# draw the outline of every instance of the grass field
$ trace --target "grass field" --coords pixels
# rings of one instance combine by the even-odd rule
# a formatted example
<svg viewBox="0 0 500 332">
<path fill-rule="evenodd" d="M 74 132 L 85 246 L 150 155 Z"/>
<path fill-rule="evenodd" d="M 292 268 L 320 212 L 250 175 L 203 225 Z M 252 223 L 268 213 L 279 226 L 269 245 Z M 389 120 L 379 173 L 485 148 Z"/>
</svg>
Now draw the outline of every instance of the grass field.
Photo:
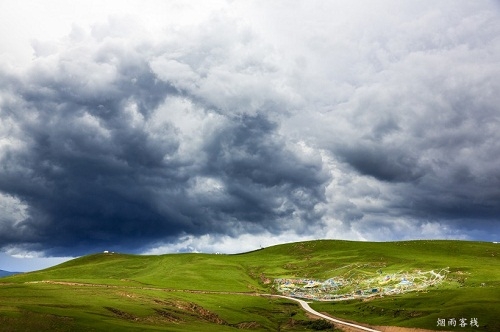
<svg viewBox="0 0 500 332">
<path fill-rule="evenodd" d="M 175 254 L 156 256 L 140 256 L 120 254 L 98 254 L 82 257 L 49 269 L 0 279 L 0 331 L 125 331 L 129 330 L 206 331 L 312 331 L 314 327 L 297 305 L 286 300 L 251 296 L 255 293 L 273 293 L 277 291 L 273 280 L 277 278 L 309 278 L 326 279 L 337 276 L 352 278 L 369 278 L 381 273 L 448 268 L 449 272 L 444 282 L 423 292 L 412 292 L 398 295 L 338 302 L 316 302 L 310 305 L 316 310 L 329 313 L 337 317 L 373 325 L 391 325 L 453 331 L 500 331 L 500 248 L 499 244 L 459 241 L 415 241 L 378 243 L 323 240 L 280 245 L 239 255 Z M 477 318 L 479 327 L 437 326 L 438 319 L 448 320 Z"/>
</svg>

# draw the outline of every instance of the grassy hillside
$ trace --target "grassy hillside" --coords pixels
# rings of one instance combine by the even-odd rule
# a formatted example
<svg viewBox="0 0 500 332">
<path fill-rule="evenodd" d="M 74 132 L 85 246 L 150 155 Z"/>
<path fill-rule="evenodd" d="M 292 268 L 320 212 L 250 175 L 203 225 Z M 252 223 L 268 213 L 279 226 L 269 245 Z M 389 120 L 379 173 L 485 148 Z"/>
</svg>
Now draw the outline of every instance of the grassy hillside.
<svg viewBox="0 0 500 332">
<path fill-rule="evenodd" d="M 415 292 L 367 300 L 355 300 L 331 303 L 320 302 L 310 305 L 317 310 L 330 313 L 335 316 L 375 325 L 395 325 L 433 329 L 453 330 L 453 327 L 436 327 L 438 318 L 444 319 L 477 318 L 479 327 L 454 327 L 463 331 L 499 331 L 500 301 L 500 248 L 498 244 L 460 241 L 415 241 L 380 243 L 321 240 L 280 245 L 239 255 L 176 254 L 157 256 L 139 256 L 119 254 L 96 254 L 76 259 L 46 270 L 0 279 L 0 330 L 13 330 L 23 324 L 40 324 L 41 317 L 47 323 L 38 330 L 93 330 L 143 330 L 166 329 L 170 331 L 191 330 L 205 331 L 244 330 L 306 330 L 313 327 L 297 305 L 286 301 L 234 293 L 272 293 L 276 291 L 273 279 L 278 278 L 304 278 L 327 279 L 332 277 L 367 278 L 381 273 L 448 268 L 449 272 L 445 282 L 424 292 Z"/>
</svg>

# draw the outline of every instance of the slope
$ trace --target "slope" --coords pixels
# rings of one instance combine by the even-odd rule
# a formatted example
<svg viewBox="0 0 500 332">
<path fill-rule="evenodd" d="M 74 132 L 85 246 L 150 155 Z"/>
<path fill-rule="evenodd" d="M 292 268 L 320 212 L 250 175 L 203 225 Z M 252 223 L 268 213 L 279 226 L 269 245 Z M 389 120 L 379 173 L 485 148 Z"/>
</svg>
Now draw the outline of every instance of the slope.
<svg viewBox="0 0 500 332">
<path fill-rule="evenodd" d="M 275 329 L 276 324 L 280 324 L 282 330 L 294 330 L 293 320 L 300 310 L 294 305 L 287 307 L 282 300 L 279 304 L 264 299 L 228 293 L 276 293 L 276 285 L 273 281 L 278 278 L 297 278 L 326 279 L 337 276 L 356 279 L 369 278 L 381 273 L 393 273 L 402 271 L 427 270 L 447 268 L 449 272 L 443 285 L 420 292 L 413 292 L 387 297 L 374 298 L 369 301 L 358 300 L 329 303 L 315 303 L 310 305 L 317 310 L 331 313 L 337 316 L 371 324 L 408 326 L 435 329 L 442 329 L 435 323 L 440 319 L 478 318 L 479 328 L 463 327 L 460 331 L 475 330 L 495 331 L 500 329 L 496 320 L 500 312 L 500 265 L 498 244 L 461 241 L 413 241 L 380 243 L 324 240 L 284 244 L 238 255 L 173 254 L 158 256 L 142 256 L 119 254 L 95 254 L 79 258 L 46 270 L 4 278 L 1 282 L 10 283 L 10 293 L 20 289 L 36 298 L 49 294 L 60 294 L 50 301 L 73 302 L 72 298 L 66 298 L 66 293 L 75 291 L 90 292 L 89 288 L 81 285 L 94 285 L 100 295 L 93 300 L 98 304 L 84 320 L 88 324 L 96 314 L 115 317 L 119 315 L 103 307 L 117 308 L 117 312 L 137 312 L 129 317 L 158 317 L 157 310 L 164 310 L 163 302 L 185 301 L 196 304 L 216 314 L 229 324 L 238 324 L 245 321 L 244 316 L 252 317 L 251 321 L 264 330 Z M 127 293 L 146 302 L 135 301 L 129 311 L 116 303 L 117 292 Z M 28 301 L 18 307 L 13 302 L 8 307 L 15 312 L 29 308 L 28 312 L 33 312 L 29 297 L 23 296 Z M 230 307 L 220 308 L 213 299 L 223 296 L 223 302 L 233 303 Z M 79 317 L 66 308 L 56 317 Z M 72 288 L 63 284 L 40 284 L 44 281 L 75 283 Z M 42 314 L 54 314 L 54 308 L 48 306 Z M 249 311 L 246 302 L 260 303 Z M 194 326 L 170 323 L 181 329 Z M 205 294 L 211 292 L 225 292 L 226 294 Z M 1 287 L 0 296 L 5 292 L 6 287 Z M 103 291 L 102 285 L 108 286 L 107 291 Z M 185 317 L 192 317 L 184 310 Z M 269 315 L 274 309 L 275 315 Z"/>
</svg>

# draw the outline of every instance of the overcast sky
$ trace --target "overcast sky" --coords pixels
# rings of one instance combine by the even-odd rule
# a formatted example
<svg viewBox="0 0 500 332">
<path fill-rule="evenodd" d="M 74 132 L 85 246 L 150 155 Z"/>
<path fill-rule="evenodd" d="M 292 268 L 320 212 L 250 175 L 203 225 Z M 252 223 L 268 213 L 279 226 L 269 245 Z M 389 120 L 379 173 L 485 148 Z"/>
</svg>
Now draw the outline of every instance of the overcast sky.
<svg viewBox="0 0 500 332">
<path fill-rule="evenodd" d="M 103 250 L 153 254 L 190 251 L 213 252 L 239 252 L 283 242 L 322 238 L 379 241 L 414 239 L 458 239 L 497 241 L 500 236 L 500 4 L 496 1 L 208 1 L 49 1 L 5 0 L 0 3 L 0 269 L 30 270 L 60 260 Z"/>
</svg>

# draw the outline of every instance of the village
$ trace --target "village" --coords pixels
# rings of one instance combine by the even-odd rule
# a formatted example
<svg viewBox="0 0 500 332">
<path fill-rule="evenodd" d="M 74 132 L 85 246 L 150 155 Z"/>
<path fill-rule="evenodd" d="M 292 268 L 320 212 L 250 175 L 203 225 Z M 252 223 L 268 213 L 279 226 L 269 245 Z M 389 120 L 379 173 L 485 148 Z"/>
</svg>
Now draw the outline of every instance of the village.
<svg viewBox="0 0 500 332">
<path fill-rule="evenodd" d="M 405 293 L 413 291 L 424 291 L 429 287 L 438 285 L 444 281 L 449 271 L 446 267 L 437 272 L 433 270 L 427 271 L 416 270 L 412 272 L 400 272 L 385 274 L 380 270 L 378 270 L 376 276 L 369 277 L 357 276 L 345 277 L 341 276 L 333 277 L 326 280 L 318 280 L 306 278 L 302 279 L 298 278 L 290 279 L 283 278 L 274 280 L 276 289 L 281 294 L 297 298 L 308 299 L 319 301 L 336 301 L 386 296 Z"/>
</svg>

